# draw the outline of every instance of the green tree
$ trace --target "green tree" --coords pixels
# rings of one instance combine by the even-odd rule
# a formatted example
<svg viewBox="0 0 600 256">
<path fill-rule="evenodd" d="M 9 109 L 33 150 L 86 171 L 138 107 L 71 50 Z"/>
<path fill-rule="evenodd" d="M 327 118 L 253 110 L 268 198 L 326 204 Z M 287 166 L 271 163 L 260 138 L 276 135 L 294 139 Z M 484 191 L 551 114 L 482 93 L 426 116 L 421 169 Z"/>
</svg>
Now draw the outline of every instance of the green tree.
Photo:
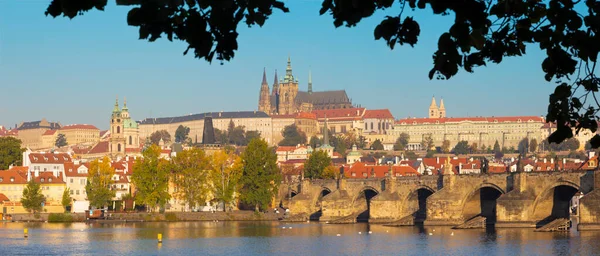
<svg viewBox="0 0 600 256">
<path fill-rule="evenodd" d="M 175 142 L 178 143 L 183 143 L 188 139 L 189 131 L 190 133 L 190 128 L 182 125 L 179 125 L 175 133 Z"/>
<path fill-rule="evenodd" d="M 493 147 L 493 152 L 495 153 L 502 152 L 501 148 L 500 147 L 499 142 L 496 140 Z"/>
<path fill-rule="evenodd" d="M 246 131 L 245 134 L 245 141 L 244 145 L 245 147 L 248 143 L 250 141 L 256 138 L 261 138 L 261 135 L 259 131 Z"/>
<path fill-rule="evenodd" d="M 279 142 L 279 146 L 295 146 L 299 144 L 305 144 L 307 140 L 304 132 L 298 130 L 295 124 L 290 125 L 286 126 L 282 132 L 283 140 Z"/>
<path fill-rule="evenodd" d="M 427 151 L 431 150 L 434 146 L 434 142 L 432 137 L 430 136 L 432 135 L 425 135 L 422 140 L 421 145 L 423 149 Z"/>
<path fill-rule="evenodd" d="M 108 205 L 111 200 L 115 197 L 115 191 L 111 190 L 110 186 L 115 183 L 112 179 L 115 173 L 115 169 L 111 166 L 109 157 L 104 157 L 101 162 L 97 159 L 91 162 L 89 167 L 87 180 L 86 187 L 86 191 L 87 197 L 90 202 L 90 205 L 99 208 L 101 208 Z"/>
<path fill-rule="evenodd" d="M 377 140 L 376 140 L 372 143 L 371 148 L 373 150 L 383 150 L 384 148 L 383 144 L 382 143 L 378 138 Z"/>
<path fill-rule="evenodd" d="M 428 151 L 427 152 L 425 157 L 427 158 L 430 158 L 434 156 L 436 152 L 437 151 L 432 150 L 430 150 Z"/>
<path fill-rule="evenodd" d="M 8 169 L 10 165 L 22 165 L 22 154 L 24 150 L 21 146 L 21 140 L 17 139 L 13 137 L 0 137 L 0 170 L 4 170 Z"/>
<path fill-rule="evenodd" d="M 309 144 L 313 149 L 315 149 L 322 144 L 321 140 L 317 137 L 316 136 L 312 136 L 310 139 Z"/>
<path fill-rule="evenodd" d="M 208 198 L 209 187 L 208 183 L 209 181 L 210 159 L 201 148 L 193 148 L 179 152 L 172 160 L 171 169 L 171 180 L 177 189 L 173 196 L 178 199 L 186 203 L 193 208 L 204 205 Z"/>
<path fill-rule="evenodd" d="M 43 208 L 41 204 L 45 202 L 45 198 L 42 193 L 40 184 L 33 181 L 32 178 L 27 184 L 23 190 L 22 195 L 21 202 L 23 207 L 30 213 L 39 213 Z"/>
<path fill-rule="evenodd" d="M 534 138 L 529 141 L 529 150 L 532 154 L 533 153 L 537 152 L 538 143 L 536 139 Z"/>
<path fill-rule="evenodd" d="M 523 138 L 519 143 L 517 148 L 520 155 L 522 156 L 526 156 L 527 152 L 529 149 L 529 139 L 527 138 Z"/>
<path fill-rule="evenodd" d="M 135 186 L 136 190 L 135 199 L 136 203 L 146 205 L 150 210 L 154 210 L 157 207 L 163 207 L 170 198 L 170 194 L 168 193 L 169 171 L 169 163 L 160 157 L 161 149 L 156 145 L 152 145 L 142 152 L 142 158 L 137 158 L 133 167 L 132 182 Z"/>
<path fill-rule="evenodd" d="M 304 177 L 311 179 L 320 179 L 324 178 L 325 174 L 325 168 L 332 165 L 332 160 L 325 151 L 321 150 L 315 150 L 309 157 L 306 162 L 304 166 Z"/>
<path fill-rule="evenodd" d="M 408 145 L 408 144 L 410 137 L 407 133 L 401 133 L 397 139 L 393 147 L 395 151 L 405 150 Z"/>
<path fill-rule="evenodd" d="M 212 192 L 215 200 L 222 202 L 224 207 L 223 210 L 226 211 L 227 206 L 232 204 L 235 199 L 235 193 L 238 189 L 239 183 L 242 173 L 242 159 L 231 151 L 227 152 L 222 150 L 213 153 L 210 159 L 211 170 L 210 177 Z M 260 138 L 255 138 L 252 140 L 260 140 Z"/>
<path fill-rule="evenodd" d="M 55 141 L 55 147 L 60 148 L 67 146 L 67 140 L 65 135 L 61 133 L 59 133 Z"/>
<path fill-rule="evenodd" d="M 63 191 L 61 203 L 65 211 L 66 213 L 67 211 L 67 207 L 71 205 L 70 189 L 66 187 L 65 187 L 64 191 Z"/>
<path fill-rule="evenodd" d="M 479 145 L 475 142 L 473 142 L 470 147 L 469 150 L 470 153 L 477 153 L 479 149 L 478 146 Z"/>
<path fill-rule="evenodd" d="M 247 145 L 248 142 L 245 136 L 246 132 L 245 133 L 245 128 L 242 126 L 236 126 L 238 127 L 234 127 L 230 132 L 228 129 L 229 143 L 234 145 L 241 146 Z"/>
<path fill-rule="evenodd" d="M 468 154 L 470 149 L 470 148 L 467 141 L 461 141 L 457 143 L 454 148 L 454 154 L 458 155 L 463 154 Z"/>
<path fill-rule="evenodd" d="M 559 144 L 559 147 L 561 151 L 574 151 L 578 150 L 580 146 L 580 141 L 575 138 L 569 138 Z"/>
<path fill-rule="evenodd" d="M 243 203 L 254 206 L 256 211 L 260 209 L 265 209 L 269 206 L 272 199 L 276 195 L 281 177 L 277 164 L 277 157 L 274 151 L 268 147 L 267 143 L 261 139 L 253 139 L 249 144 L 241 156 L 243 169 L 240 181 L 240 198 Z"/>
<path fill-rule="evenodd" d="M 152 133 L 149 138 L 150 138 L 150 142 L 155 145 L 159 145 L 161 138 L 165 144 L 168 144 L 171 140 L 171 135 L 165 130 L 159 130 Z"/>
<path fill-rule="evenodd" d="M 449 153 L 450 151 L 450 142 L 449 140 L 445 140 L 442 142 L 441 151 L 444 153 Z"/>
<path fill-rule="evenodd" d="M 229 142 L 227 131 L 222 131 L 218 129 L 215 128 L 214 130 L 215 132 L 215 139 L 219 142 L 224 145 L 228 144 Z"/>
<path fill-rule="evenodd" d="M 418 156 L 415 152 L 411 151 L 406 151 L 405 153 L 405 157 L 408 159 L 417 159 L 418 157 Z"/>
</svg>

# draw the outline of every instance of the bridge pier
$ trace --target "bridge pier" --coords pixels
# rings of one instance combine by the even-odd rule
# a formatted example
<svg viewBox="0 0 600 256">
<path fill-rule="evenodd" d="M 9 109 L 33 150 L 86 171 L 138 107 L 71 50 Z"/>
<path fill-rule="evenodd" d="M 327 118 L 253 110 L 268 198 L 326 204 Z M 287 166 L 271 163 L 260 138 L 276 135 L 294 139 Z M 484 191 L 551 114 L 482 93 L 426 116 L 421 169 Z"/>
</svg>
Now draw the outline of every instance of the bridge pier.
<svg viewBox="0 0 600 256">
<path fill-rule="evenodd" d="M 598 171 L 594 171 L 592 175 L 593 175 L 593 190 L 580 199 L 579 204 L 579 215 L 578 230 L 600 230 L 600 174 Z"/>
<path fill-rule="evenodd" d="M 536 226 L 535 222 L 532 218 L 531 213 L 532 213 L 536 197 L 532 189 L 527 189 L 527 174 L 523 172 L 513 173 L 508 178 L 512 180 L 513 186 L 512 190 L 501 196 L 497 201 L 497 213 L 496 211 L 497 218 L 496 227 L 514 227 L 531 228 Z"/>
</svg>

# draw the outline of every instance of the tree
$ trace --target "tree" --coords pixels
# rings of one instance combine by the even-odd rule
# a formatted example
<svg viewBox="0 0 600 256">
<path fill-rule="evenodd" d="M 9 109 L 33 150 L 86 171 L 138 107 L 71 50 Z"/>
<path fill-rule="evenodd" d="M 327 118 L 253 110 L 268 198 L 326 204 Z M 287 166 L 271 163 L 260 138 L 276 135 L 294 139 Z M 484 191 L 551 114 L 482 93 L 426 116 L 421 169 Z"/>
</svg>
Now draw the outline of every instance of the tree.
<svg viewBox="0 0 600 256">
<path fill-rule="evenodd" d="M 178 143 L 183 143 L 188 139 L 189 131 L 190 133 L 190 128 L 182 125 L 179 125 L 175 133 L 175 142 Z"/>
<path fill-rule="evenodd" d="M 408 145 L 408 144 L 410 137 L 407 133 L 401 133 L 397 139 L 393 147 L 395 151 L 405 150 Z"/>
<path fill-rule="evenodd" d="M 431 150 L 434 146 L 434 142 L 432 137 L 430 136 L 432 135 L 425 135 L 422 140 L 421 145 L 424 150 L 427 151 Z"/>
<path fill-rule="evenodd" d="M 10 165 L 22 165 L 22 154 L 24 150 L 21 147 L 21 140 L 17 139 L 13 137 L 0 137 L 0 170 L 4 170 L 8 169 Z"/>
<path fill-rule="evenodd" d="M 461 141 L 457 143 L 453 150 L 456 155 L 464 154 L 468 154 L 470 149 L 470 148 L 467 141 Z"/>
<path fill-rule="evenodd" d="M 437 151 L 432 150 L 430 150 L 428 151 L 427 152 L 425 157 L 427 158 L 430 158 L 434 156 L 436 152 Z"/>
<path fill-rule="evenodd" d="M 374 40 L 383 40 L 392 50 L 397 44 L 414 46 L 418 41 L 421 31 L 419 24 L 413 16 L 402 16 L 406 5 L 413 9 L 431 9 L 436 16 L 454 14 L 449 31 L 441 34 L 438 40 L 438 48 L 433 54 L 433 67 L 428 74 L 429 79 L 451 79 L 462 69 L 470 73 L 477 67 L 493 63 L 501 63 L 505 58 L 526 55 L 526 46 L 537 47 L 545 51 L 547 56 L 541 64 L 545 81 L 555 81 L 558 85 L 550 98 L 547 121 L 558 124 L 557 129 L 549 138 L 550 142 L 559 143 L 573 136 L 573 129 L 587 128 L 595 132 L 598 126 L 594 115 L 600 104 L 581 101 L 577 94 L 587 95 L 596 92 L 600 82 L 595 70 L 600 40 L 597 33 L 600 26 L 596 16 L 600 13 L 597 1 L 588 0 L 583 3 L 568 1 L 450 1 L 439 0 L 421 1 L 414 0 L 384 1 L 374 0 L 351 4 L 346 1 L 323 0 L 320 16 L 327 13 L 332 16 L 334 26 L 354 27 L 365 18 L 372 16 L 377 12 L 387 12 L 395 6 L 397 15 L 387 16 L 374 29 Z M 153 42 L 165 35 L 169 41 L 180 40 L 187 44 L 184 55 L 193 50 L 195 57 L 211 62 L 215 58 L 222 63 L 233 58 L 238 47 L 238 26 L 242 21 L 249 27 L 256 25 L 263 26 L 274 10 L 289 12 L 283 1 L 230 1 L 226 9 L 220 1 L 201 2 L 193 1 L 165 1 L 158 5 L 156 1 L 122 0 L 116 2 L 120 5 L 135 5 L 127 15 L 127 25 L 139 27 L 139 38 Z M 73 1 L 53 0 L 44 14 L 54 17 L 62 15 L 71 19 L 92 9 L 104 10 L 108 1 L 87 0 Z M 591 140 L 593 148 L 600 146 L 600 134 Z M 564 18 L 555 18 L 558 13 Z"/>
<path fill-rule="evenodd" d="M 444 140 L 442 143 L 441 149 L 443 153 L 449 153 L 450 151 L 450 141 L 448 140 Z"/>
<path fill-rule="evenodd" d="M 337 168 L 332 165 L 330 165 L 326 167 L 323 172 L 323 179 L 338 179 L 340 176 L 340 172 Z"/>
<path fill-rule="evenodd" d="M 526 155 L 529 148 L 529 142 L 528 138 L 524 138 L 519 142 L 518 147 L 518 151 L 521 156 L 525 156 Z"/>
<path fill-rule="evenodd" d="M 418 157 L 418 156 L 415 152 L 411 151 L 406 151 L 405 153 L 405 157 L 408 159 L 417 159 Z"/>
<path fill-rule="evenodd" d="M 315 150 L 309 157 L 306 162 L 304 166 L 304 177 L 311 179 L 321 179 L 325 177 L 325 170 L 327 167 L 332 165 L 332 160 L 325 151 L 321 150 Z"/>
<path fill-rule="evenodd" d="M 538 143 L 536 139 L 534 138 L 529 141 L 529 150 L 532 154 L 533 153 L 537 152 Z"/>
<path fill-rule="evenodd" d="M 193 149 L 184 150 L 178 153 L 173 159 L 170 167 L 171 171 L 171 181 L 177 188 L 176 192 L 172 194 L 176 198 L 185 202 L 192 208 L 203 205 L 205 205 L 208 196 L 209 186 L 208 184 L 209 180 L 210 161 L 203 150 L 199 148 L 191 148 Z"/>
<path fill-rule="evenodd" d="M 223 145 L 228 144 L 229 141 L 227 131 L 222 131 L 216 128 L 214 129 L 215 133 L 215 139 Z"/>
<path fill-rule="evenodd" d="M 496 140 L 493 147 L 493 152 L 495 153 L 502 152 L 502 151 L 499 144 L 497 140 Z"/>
<path fill-rule="evenodd" d="M 268 147 L 267 143 L 261 139 L 253 139 L 249 144 L 241 156 L 243 168 L 242 175 L 240 182 L 240 198 L 243 203 L 254 206 L 256 211 L 260 209 L 266 209 L 277 192 L 281 176 L 277 166 L 277 157 L 274 151 Z"/>
<path fill-rule="evenodd" d="M 242 126 L 237 126 L 230 130 L 230 132 L 228 128 L 229 143 L 234 145 L 241 146 L 247 145 L 247 140 L 245 136 L 245 128 Z"/>
<path fill-rule="evenodd" d="M 72 204 L 71 203 L 70 190 L 70 188 L 69 190 L 66 186 L 63 192 L 61 203 L 65 211 L 66 213 L 67 211 L 67 207 Z"/>
<path fill-rule="evenodd" d="M 62 147 L 67 146 L 67 140 L 65 135 L 61 133 L 59 133 L 55 141 L 55 145 L 57 148 L 61 148 Z"/>
<path fill-rule="evenodd" d="M 504 157 L 504 153 L 501 151 L 496 151 L 494 154 L 495 159 L 502 159 Z"/>
<path fill-rule="evenodd" d="M 170 194 L 168 192 L 169 170 L 169 163 L 160 157 L 161 150 L 159 146 L 155 145 L 152 145 L 142 152 L 142 158 L 137 158 L 133 167 L 132 182 L 135 186 L 136 190 L 135 199 L 136 203 L 146 205 L 151 211 L 157 207 L 163 207 L 170 198 Z"/>
<path fill-rule="evenodd" d="M 372 143 L 371 148 L 373 150 L 384 150 L 384 147 L 382 143 L 378 138 L 377 140 L 376 140 Z"/>
<path fill-rule="evenodd" d="M 159 145 L 161 138 L 165 144 L 168 144 L 171 140 L 171 135 L 165 130 L 160 130 L 153 132 L 150 136 L 150 142 L 155 145 Z"/>
<path fill-rule="evenodd" d="M 109 157 L 104 157 L 101 162 L 97 159 L 91 162 L 88 173 L 87 181 L 85 189 L 86 189 L 87 198 L 92 206 L 99 208 L 101 208 L 108 205 L 111 200 L 115 197 L 115 191 L 111 190 L 110 186 L 115 183 L 112 179 L 115 173 L 114 169 L 111 165 Z"/>
<path fill-rule="evenodd" d="M 561 143 L 559 146 L 560 146 L 561 151 L 574 151 L 578 150 L 580 146 L 580 141 L 575 138 L 569 138 Z"/>
<path fill-rule="evenodd" d="M 27 184 L 23 190 L 22 195 L 21 202 L 23 207 L 30 213 L 39 213 L 43 208 L 41 204 L 45 202 L 45 198 L 42 193 L 40 184 L 33 181 L 32 178 Z"/>
<path fill-rule="evenodd" d="M 474 142 L 474 143 L 471 144 L 470 149 L 469 148 L 470 153 L 477 153 L 478 151 L 478 144 Z"/>
<path fill-rule="evenodd" d="M 309 144 L 313 149 L 314 149 L 321 145 L 322 144 L 321 140 L 317 137 L 313 135 L 310 139 Z"/>
<path fill-rule="evenodd" d="M 245 134 L 245 141 L 244 146 L 248 144 L 248 142 L 256 138 L 260 138 L 261 137 L 261 133 L 258 131 L 246 131 Z"/>
<path fill-rule="evenodd" d="M 223 203 L 223 210 L 226 211 L 227 206 L 233 203 L 235 199 L 235 193 L 237 192 L 239 183 L 242 173 L 242 161 L 239 156 L 235 155 L 233 151 L 226 152 L 228 151 L 221 150 L 216 152 L 211 156 L 210 161 L 211 168 L 210 177 L 212 192 L 214 199 Z M 255 138 L 252 140 L 260 140 L 260 138 Z"/>
<path fill-rule="evenodd" d="M 279 142 L 279 146 L 295 146 L 299 144 L 305 144 L 307 140 L 304 132 L 298 130 L 295 124 L 291 124 L 291 125 L 286 126 L 282 132 L 283 140 Z"/>
</svg>

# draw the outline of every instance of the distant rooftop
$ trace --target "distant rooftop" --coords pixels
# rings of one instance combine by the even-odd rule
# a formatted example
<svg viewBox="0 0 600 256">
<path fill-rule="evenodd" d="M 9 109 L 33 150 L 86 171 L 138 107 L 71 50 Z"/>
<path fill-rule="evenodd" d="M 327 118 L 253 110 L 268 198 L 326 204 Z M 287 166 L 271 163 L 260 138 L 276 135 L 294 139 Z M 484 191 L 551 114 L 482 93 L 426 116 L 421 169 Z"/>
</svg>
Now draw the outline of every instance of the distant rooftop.
<svg viewBox="0 0 600 256">
<path fill-rule="evenodd" d="M 211 112 L 174 117 L 148 118 L 138 122 L 141 124 L 164 124 L 185 122 L 189 121 L 204 120 L 204 117 L 211 117 L 214 119 L 223 119 L 246 118 L 270 118 L 265 112 L 257 111 L 240 111 L 238 112 Z"/>
</svg>

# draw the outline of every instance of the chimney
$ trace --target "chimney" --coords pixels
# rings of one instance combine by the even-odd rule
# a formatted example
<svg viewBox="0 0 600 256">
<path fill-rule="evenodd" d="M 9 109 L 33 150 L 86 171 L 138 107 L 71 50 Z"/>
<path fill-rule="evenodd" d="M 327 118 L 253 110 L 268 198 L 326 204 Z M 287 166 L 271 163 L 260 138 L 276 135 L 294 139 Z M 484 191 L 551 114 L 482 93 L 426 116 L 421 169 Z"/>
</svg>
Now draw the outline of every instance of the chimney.
<svg viewBox="0 0 600 256">
<path fill-rule="evenodd" d="M 554 164 L 554 158 L 550 158 L 550 163 L 553 164 Z"/>
<path fill-rule="evenodd" d="M 565 163 L 566 165 L 566 158 L 563 158 L 563 167 L 564 165 Z"/>
<path fill-rule="evenodd" d="M 439 164 L 439 157 L 436 157 L 436 164 Z"/>
</svg>

